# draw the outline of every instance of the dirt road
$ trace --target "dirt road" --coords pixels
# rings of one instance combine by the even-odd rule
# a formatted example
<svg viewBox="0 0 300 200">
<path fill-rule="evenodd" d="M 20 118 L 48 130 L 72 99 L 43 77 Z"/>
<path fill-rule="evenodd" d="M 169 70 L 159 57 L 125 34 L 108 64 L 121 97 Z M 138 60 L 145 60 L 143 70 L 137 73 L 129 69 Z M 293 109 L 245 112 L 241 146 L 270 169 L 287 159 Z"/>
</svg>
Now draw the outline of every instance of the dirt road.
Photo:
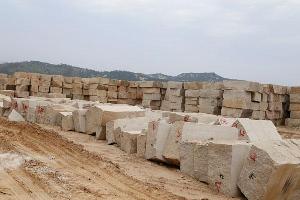
<svg viewBox="0 0 300 200">
<path fill-rule="evenodd" d="M 163 166 L 131 156 L 125 154 L 117 148 L 113 146 L 106 145 L 104 141 L 97 141 L 91 136 L 73 132 L 64 132 L 52 127 L 39 127 L 41 126 L 25 123 L 17 123 L 9 122 L 0 117 L 0 200 L 15 199 L 118 199 L 230 199 L 213 192 L 204 184 L 182 174 L 177 169 Z"/>
</svg>

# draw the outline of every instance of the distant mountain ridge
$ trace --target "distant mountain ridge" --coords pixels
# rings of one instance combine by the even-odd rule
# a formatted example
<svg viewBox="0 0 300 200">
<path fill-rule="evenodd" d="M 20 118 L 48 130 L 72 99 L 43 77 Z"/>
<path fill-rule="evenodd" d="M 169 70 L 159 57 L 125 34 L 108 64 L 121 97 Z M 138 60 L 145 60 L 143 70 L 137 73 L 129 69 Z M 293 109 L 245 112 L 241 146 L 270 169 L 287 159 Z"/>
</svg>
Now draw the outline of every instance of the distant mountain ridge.
<svg viewBox="0 0 300 200">
<path fill-rule="evenodd" d="M 136 81 L 149 81 L 153 80 L 168 81 L 203 81 L 216 82 L 226 80 L 226 78 L 220 76 L 215 73 L 183 73 L 176 76 L 172 76 L 166 75 L 160 73 L 154 74 L 147 74 L 116 70 L 112 71 L 99 71 L 88 69 L 76 67 L 70 65 L 62 64 L 55 65 L 38 61 L 27 61 L 25 62 L 6 63 L 0 64 L 0 73 L 11 74 L 15 72 L 26 72 L 46 74 L 55 75 L 59 75 L 75 77 L 86 77 L 84 78 L 93 77 L 105 77 L 113 79 L 125 80 Z"/>
</svg>

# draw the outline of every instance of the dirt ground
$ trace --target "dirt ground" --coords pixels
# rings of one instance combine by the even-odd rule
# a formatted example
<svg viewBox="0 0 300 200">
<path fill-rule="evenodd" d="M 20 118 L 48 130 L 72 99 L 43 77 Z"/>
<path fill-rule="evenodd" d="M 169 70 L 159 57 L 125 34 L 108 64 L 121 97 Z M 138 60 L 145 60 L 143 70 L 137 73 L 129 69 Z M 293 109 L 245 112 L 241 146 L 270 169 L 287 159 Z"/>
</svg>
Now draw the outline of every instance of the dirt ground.
<svg viewBox="0 0 300 200">
<path fill-rule="evenodd" d="M 165 166 L 138 158 L 133 155 L 127 155 L 114 146 L 106 145 L 105 141 L 96 141 L 94 137 L 83 134 L 72 132 L 61 132 L 58 127 L 41 126 L 27 123 L 18 123 L 8 122 L 5 118 L 0 118 L 0 200 L 19 199 L 116 199 L 200 199 L 204 200 L 225 199 L 233 199 L 227 198 L 210 190 L 206 184 L 197 181 L 180 173 L 178 169 Z"/>
</svg>

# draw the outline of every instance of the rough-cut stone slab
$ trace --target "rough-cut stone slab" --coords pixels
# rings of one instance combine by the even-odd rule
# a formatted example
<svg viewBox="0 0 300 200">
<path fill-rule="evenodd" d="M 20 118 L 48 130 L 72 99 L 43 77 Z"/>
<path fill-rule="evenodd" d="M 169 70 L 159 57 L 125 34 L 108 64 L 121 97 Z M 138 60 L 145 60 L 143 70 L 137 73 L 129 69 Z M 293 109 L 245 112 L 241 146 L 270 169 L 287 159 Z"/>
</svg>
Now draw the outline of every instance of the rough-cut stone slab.
<svg viewBox="0 0 300 200">
<path fill-rule="evenodd" d="M 165 160 L 163 157 L 163 152 L 167 138 L 171 128 L 171 126 L 167 121 L 163 120 L 159 121 L 150 122 L 148 126 L 148 130 L 146 142 L 146 148 L 145 157 L 146 159 L 160 161 L 165 162 Z"/>
<path fill-rule="evenodd" d="M 121 144 L 120 146 L 121 150 L 125 151 L 126 153 L 131 154 L 137 153 L 137 136 L 140 135 L 141 135 L 141 131 L 122 131 L 121 134 Z"/>
<path fill-rule="evenodd" d="M 17 112 L 17 111 L 13 109 L 8 116 L 8 120 L 10 121 L 19 122 L 25 121 L 25 120 L 22 116 L 22 115 Z"/>
<path fill-rule="evenodd" d="M 182 131 L 183 126 L 185 122 L 181 121 L 175 121 L 171 126 L 171 128 L 167 138 L 163 153 L 163 157 L 170 163 L 174 165 L 178 165 L 180 164 L 179 147 L 180 146 L 179 143 L 181 139 Z"/>
<path fill-rule="evenodd" d="M 245 157 L 248 155 L 250 148 L 250 144 L 244 143 L 233 141 L 235 142 L 210 142 L 208 145 L 208 158 L 207 156 L 208 164 L 208 182 L 210 187 L 216 191 L 224 194 L 231 197 L 236 197 L 240 196 L 240 192 L 237 186 L 237 182 L 242 169 Z"/>
<path fill-rule="evenodd" d="M 88 134 L 95 133 L 98 126 L 103 126 L 105 127 L 107 122 L 117 119 L 126 118 L 141 117 L 145 116 L 145 111 L 142 109 L 136 106 L 124 105 L 125 104 L 114 105 L 105 104 L 101 105 L 96 105 L 88 109 L 88 111 L 86 117 L 86 126 L 87 124 L 86 130 Z M 105 136 L 105 131 L 104 134 Z"/>
<path fill-rule="evenodd" d="M 121 131 L 141 131 L 148 128 L 148 123 L 151 121 L 156 120 L 149 117 L 137 117 L 135 118 L 127 118 L 110 121 L 106 124 L 106 139 L 108 144 L 113 144 L 117 143 L 115 136 L 117 135 L 117 138 L 121 133 Z"/>
<path fill-rule="evenodd" d="M 58 123 L 61 127 L 63 131 L 71 131 L 75 130 L 74 125 L 73 119 L 72 112 L 60 112 L 58 118 Z"/>
<path fill-rule="evenodd" d="M 86 115 L 87 109 L 79 109 L 72 112 L 73 117 L 74 127 L 75 131 L 78 132 L 85 133 L 86 131 Z"/>
<path fill-rule="evenodd" d="M 233 124 L 232 127 L 235 127 L 239 129 L 239 139 L 242 140 L 246 140 L 250 142 L 263 141 L 282 140 L 282 139 L 272 121 L 266 120 L 253 120 L 245 118 L 239 118 L 241 119 L 237 119 Z"/>
<path fill-rule="evenodd" d="M 244 165 L 239 178 L 238 185 L 242 192 L 248 199 L 253 200 L 257 200 L 262 199 L 266 192 L 269 181 L 273 176 L 275 171 L 280 167 L 286 164 L 300 164 L 300 153 L 299 149 L 296 145 L 291 143 L 287 141 L 271 141 L 269 142 L 261 142 L 253 144 L 247 157 L 245 160 Z"/>
</svg>

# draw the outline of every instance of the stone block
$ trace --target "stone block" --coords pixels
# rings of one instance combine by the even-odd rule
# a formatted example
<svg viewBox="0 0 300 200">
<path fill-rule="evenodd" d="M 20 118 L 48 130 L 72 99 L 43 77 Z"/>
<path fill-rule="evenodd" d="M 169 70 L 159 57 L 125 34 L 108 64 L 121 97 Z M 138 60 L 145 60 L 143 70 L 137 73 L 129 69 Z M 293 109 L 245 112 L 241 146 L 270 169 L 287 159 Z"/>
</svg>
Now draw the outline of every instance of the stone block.
<svg viewBox="0 0 300 200">
<path fill-rule="evenodd" d="M 189 90 L 197 90 L 202 89 L 203 85 L 201 82 L 184 82 L 184 89 Z"/>
<path fill-rule="evenodd" d="M 208 181 L 209 185 L 213 190 L 231 197 L 239 197 L 241 194 L 237 186 L 238 179 L 240 175 L 243 166 L 244 160 L 248 154 L 250 149 L 250 145 L 246 143 L 243 143 L 235 141 L 233 142 L 210 142 L 208 145 L 208 154 L 207 158 L 208 162 Z"/>
<path fill-rule="evenodd" d="M 62 88 L 64 80 L 64 77 L 60 75 L 54 75 L 52 76 L 51 85 L 53 87 L 58 87 Z"/>
<path fill-rule="evenodd" d="M 300 119 L 297 119 L 287 118 L 285 122 L 285 125 L 289 127 L 300 127 Z"/>
<path fill-rule="evenodd" d="M 182 82 L 168 81 L 167 83 L 167 87 L 170 88 L 179 89 L 183 88 L 183 83 Z"/>
<path fill-rule="evenodd" d="M 21 98 L 28 98 L 29 96 L 29 91 L 16 91 L 15 94 L 16 97 Z"/>
<path fill-rule="evenodd" d="M 107 97 L 110 99 L 117 99 L 118 97 L 118 92 L 112 91 L 108 91 L 107 93 Z"/>
<path fill-rule="evenodd" d="M 245 140 L 250 142 L 265 141 L 274 141 L 272 140 L 278 141 L 282 140 L 282 139 L 272 121 L 266 120 L 253 120 L 245 118 L 241 118 L 237 120 L 233 123 L 232 127 L 236 127 L 239 131 L 239 139 L 241 140 Z"/>
<path fill-rule="evenodd" d="M 291 199 L 299 199 L 300 197 L 300 189 L 299 191 L 300 183 L 300 166 L 296 164 L 288 164 L 280 166 L 277 170 L 276 168 L 276 170 L 270 178 L 263 200 L 268 200 L 270 199 L 274 200 Z"/>
<path fill-rule="evenodd" d="M 181 121 L 175 121 L 171 126 L 170 131 L 167 138 L 164 148 L 163 152 L 163 156 L 167 161 L 168 163 L 179 166 L 180 165 L 179 146 L 180 148 L 179 142 L 181 141 L 182 129 L 185 122 Z"/>
<path fill-rule="evenodd" d="M 147 139 L 145 132 L 143 133 L 145 134 L 141 134 L 137 135 L 137 156 L 143 158 L 145 158 L 146 146 L 146 137 Z"/>
<path fill-rule="evenodd" d="M 39 86 L 39 90 L 38 88 L 39 92 L 48 93 L 49 93 L 49 87 L 47 86 Z"/>
<path fill-rule="evenodd" d="M 262 94 L 258 92 L 252 92 L 251 95 L 251 100 L 254 102 L 261 102 L 262 100 Z"/>
<path fill-rule="evenodd" d="M 222 107 L 221 114 L 222 116 L 226 116 L 236 118 L 250 118 L 252 116 L 253 110 L 247 109 L 238 109 L 232 108 Z"/>
<path fill-rule="evenodd" d="M 74 127 L 75 131 L 78 132 L 85 133 L 86 131 L 86 115 L 87 109 L 79 109 L 72 112 L 73 117 Z"/>
<path fill-rule="evenodd" d="M 184 107 L 185 112 L 195 112 L 195 113 L 199 112 L 199 109 L 197 105 L 187 105 L 187 103 Z"/>
<path fill-rule="evenodd" d="M 151 160 L 159 161 L 161 162 L 165 162 L 165 160 L 163 156 L 163 152 L 167 138 L 171 128 L 171 126 L 167 121 L 163 120 L 156 122 L 158 121 L 149 122 L 146 143 L 146 147 L 145 158 Z"/>
<path fill-rule="evenodd" d="M 280 102 L 269 102 L 268 106 L 268 110 L 273 111 L 283 111 L 283 104 Z"/>
<path fill-rule="evenodd" d="M 238 186 L 247 199 L 256 200 L 263 199 L 266 192 L 269 181 L 279 167 L 286 164 L 300 164 L 300 154 L 299 147 L 287 141 L 275 141 L 271 142 L 258 142 L 252 145 L 249 153 L 245 160 L 238 182 Z"/>
<path fill-rule="evenodd" d="M 199 113 L 205 113 L 209 114 L 220 115 L 221 113 L 221 107 L 211 106 L 198 106 Z"/>
<path fill-rule="evenodd" d="M 227 81 L 223 81 L 224 87 L 227 90 L 241 90 L 253 92 L 258 92 L 260 88 L 260 84 L 255 82 L 243 81 L 231 81 L 225 80 Z"/>
<path fill-rule="evenodd" d="M 223 92 L 222 90 L 206 89 L 201 89 L 199 92 L 199 97 L 204 98 L 222 98 L 223 96 Z"/>
<path fill-rule="evenodd" d="M 290 94 L 300 94 L 300 86 L 295 86 L 297 87 L 291 87 Z"/>
<path fill-rule="evenodd" d="M 298 94 L 290 94 L 290 102 L 293 103 L 300 103 L 300 93 Z"/>
<path fill-rule="evenodd" d="M 252 115 L 251 119 L 260 120 L 264 120 L 266 117 L 265 111 L 255 111 L 255 109 L 252 113 Z"/>
<path fill-rule="evenodd" d="M 180 170 L 181 172 L 193 177 L 194 175 L 194 149 L 197 142 L 190 142 L 192 141 L 186 142 L 182 141 L 181 140 L 179 149 L 180 161 Z"/>
<path fill-rule="evenodd" d="M 62 91 L 62 88 L 58 87 L 50 87 L 50 92 L 53 93 L 60 93 L 61 95 Z"/>
<path fill-rule="evenodd" d="M 88 111 L 86 114 L 86 130 L 88 134 L 90 134 L 95 133 L 95 129 L 99 126 L 101 126 L 105 127 L 107 122 L 118 119 L 125 118 L 141 117 L 145 116 L 145 111 L 142 109 L 136 106 L 132 106 L 119 104 L 120 105 L 96 105 L 88 109 Z"/>
<path fill-rule="evenodd" d="M 169 95 L 171 96 L 175 96 L 179 97 L 184 96 L 184 90 L 182 89 L 175 88 L 171 88 L 169 91 Z"/>
<path fill-rule="evenodd" d="M 139 86 L 142 88 L 156 88 L 154 87 L 158 88 L 161 88 L 163 86 L 162 82 L 156 81 L 141 81 Z"/>
<path fill-rule="evenodd" d="M 151 88 L 147 87 L 149 88 L 142 88 L 142 92 L 145 94 L 160 94 L 161 93 L 161 89 L 159 88 Z"/>
<path fill-rule="evenodd" d="M 188 105 L 198 105 L 198 98 L 187 98 L 186 96 L 185 100 L 185 104 Z"/>
<path fill-rule="evenodd" d="M 161 94 L 148 94 L 144 93 L 143 96 L 143 100 L 161 100 Z"/>
<path fill-rule="evenodd" d="M 300 111 L 300 103 L 291 103 L 290 106 L 290 111 Z"/>
<path fill-rule="evenodd" d="M 198 142 L 200 143 L 196 143 L 194 147 L 194 162 L 193 160 L 194 168 L 193 177 L 202 182 L 208 183 L 208 142 L 202 142 L 204 143 Z"/>
<path fill-rule="evenodd" d="M 121 142 L 121 147 L 120 145 L 121 150 L 125 151 L 126 153 L 131 154 L 137 153 L 137 136 L 140 135 L 141 135 L 141 131 L 122 131 L 121 134 L 121 138 L 120 136 Z"/>
<path fill-rule="evenodd" d="M 199 99 L 198 103 L 199 107 L 221 107 L 222 105 L 222 101 L 214 98 L 199 98 Z"/>
<path fill-rule="evenodd" d="M 300 119 L 300 111 L 291 111 L 290 114 L 290 118 L 295 119 Z"/>
<path fill-rule="evenodd" d="M 182 141 L 194 141 L 203 142 L 208 141 L 223 140 L 227 140 L 231 141 L 234 140 L 238 140 L 239 134 L 239 132 L 237 128 L 232 127 L 220 126 L 205 124 L 187 122 L 183 125 L 182 132 Z"/>
<path fill-rule="evenodd" d="M 14 109 L 13 109 L 8 116 L 8 120 L 10 121 L 19 122 L 24 122 L 25 120 L 21 114 L 19 113 Z"/>
<path fill-rule="evenodd" d="M 74 125 L 73 119 L 72 112 L 59 112 L 58 120 L 58 124 L 59 124 L 63 131 L 73 131 L 75 130 Z"/>
<path fill-rule="evenodd" d="M 200 91 L 198 90 L 186 90 L 185 93 L 185 97 L 199 97 L 200 95 Z"/>
</svg>

